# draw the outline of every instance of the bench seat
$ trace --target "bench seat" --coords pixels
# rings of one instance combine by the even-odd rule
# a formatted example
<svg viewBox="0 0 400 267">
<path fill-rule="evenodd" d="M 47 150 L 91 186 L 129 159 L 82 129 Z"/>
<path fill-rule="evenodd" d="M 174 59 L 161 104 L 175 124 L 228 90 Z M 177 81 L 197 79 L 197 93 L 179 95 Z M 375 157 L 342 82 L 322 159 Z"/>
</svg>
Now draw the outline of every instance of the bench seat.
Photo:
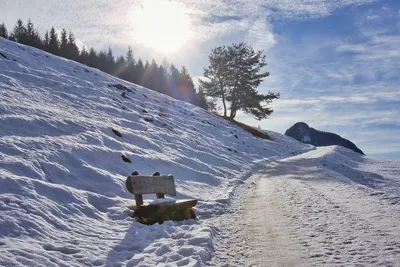
<svg viewBox="0 0 400 267">
<path fill-rule="evenodd" d="M 183 200 L 178 200 L 170 201 L 163 203 L 147 203 L 140 205 L 140 207 L 135 209 L 135 216 L 140 217 L 154 218 L 163 216 L 165 214 L 169 214 L 175 212 L 181 212 L 194 207 L 197 203 L 197 199 L 185 199 Z"/>
</svg>

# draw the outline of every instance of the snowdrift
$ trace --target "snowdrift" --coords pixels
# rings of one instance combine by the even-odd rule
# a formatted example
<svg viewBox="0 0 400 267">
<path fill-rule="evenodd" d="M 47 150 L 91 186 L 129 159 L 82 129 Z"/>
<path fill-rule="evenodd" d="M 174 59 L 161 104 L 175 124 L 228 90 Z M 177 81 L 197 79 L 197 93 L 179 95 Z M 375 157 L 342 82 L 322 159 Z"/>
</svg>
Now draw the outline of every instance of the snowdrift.
<svg viewBox="0 0 400 267">
<path fill-rule="evenodd" d="M 162 264 L 199 266 L 208 262 L 213 254 L 212 234 L 218 229 L 208 219 L 226 211 L 231 193 L 250 173 L 272 159 L 288 156 L 312 148 L 290 138 L 274 133 L 276 141 L 259 139 L 238 127 L 200 108 L 119 79 L 75 62 L 60 58 L 39 50 L 0 38 L 0 232 L 0 266 L 133 266 Z M 134 204 L 133 196 L 128 193 L 124 185 L 126 177 L 135 170 L 144 175 L 150 175 L 157 171 L 163 174 L 174 174 L 179 198 L 199 198 L 196 213 L 200 219 L 180 222 L 167 222 L 161 225 L 144 226 L 131 219 L 128 207 Z M 130 164 L 122 160 L 123 155 L 131 160 Z M 112 129 L 119 131 L 122 136 L 117 136 Z"/>
</svg>

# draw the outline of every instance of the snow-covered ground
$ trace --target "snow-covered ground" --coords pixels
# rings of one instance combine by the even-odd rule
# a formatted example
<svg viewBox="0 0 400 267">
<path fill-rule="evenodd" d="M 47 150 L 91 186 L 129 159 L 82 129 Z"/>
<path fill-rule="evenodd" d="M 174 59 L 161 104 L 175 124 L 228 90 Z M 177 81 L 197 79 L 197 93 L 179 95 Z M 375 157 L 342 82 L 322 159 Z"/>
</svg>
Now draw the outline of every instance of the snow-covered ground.
<svg viewBox="0 0 400 267">
<path fill-rule="evenodd" d="M 366 157 L 341 147 L 314 148 L 277 133 L 267 132 L 276 141 L 260 140 L 238 127 L 197 107 L 113 77 L 91 68 L 0 38 L 0 266 L 269 266 L 400 266 L 400 161 Z M 163 174 L 174 174 L 179 198 L 198 198 L 199 202 L 196 208 L 198 219 L 145 226 L 130 217 L 133 198 L 125 188 L 125 178 L 135 170 L 144 175 L 150 175 L 157 171 Z M 122 161 L 122 155 L 130 159 L 130 163 Z M 155 196 L 146 194 L 147 200 L 154 200 Z M 111 129 L 119 131 L 123 137 L 117 136 Z"/>
<path fill-rule="evenodd" d="M 381 159 L 366 157 L 342 147 L 322 147 L 303 154 L 271 162 L 264 170 L 257 172 L 247 180 L 247 187 L 239 190 L 232 206 L 231 214 L 220 218 L 217 224 L 229 226 L 222 229 L 216 237 L 219 249 L 211 265 L 226 266 L 400 266 L 400 159 Z"/>
<path fill-rule="evenodd" d="M 271 160 L 309 151 L 313 148 L 276 133 L 271 133 L 276 142 L 256 138 L 240 128 L 199 108 L 116 78 L 80 64 L 51 55 L 42 51 L 0 38 L 0 266 L 148 266 L 163 265 L 176 266 L 201 266 L 210 263 L 215 249 L 215 238 L 221 229 L 215 218 L 228 212 L 233 190 L 254 171 L 260 169 Z M 177 188 L 177 198 L 199 198 L 196 213 L 199 219 L 145 226 L 137 222 L 129 216 L 131 212 L 128 208 L 134 204 L 133 196 L 125 190 L 125 178 L 135 170 L 144 175 L 151 175 L 155 172 L 174 175 Z M 117 89 L 116 84 L 126 86 L 128 90 Z M 112 128 L 121 132 L 122 138 L 113 133 Z M 122 160 L 122 154 L 131 160 L 131 164 Z M 152 195 L 145 195 L 146 199 L 155 199 Z"/>
</svg>

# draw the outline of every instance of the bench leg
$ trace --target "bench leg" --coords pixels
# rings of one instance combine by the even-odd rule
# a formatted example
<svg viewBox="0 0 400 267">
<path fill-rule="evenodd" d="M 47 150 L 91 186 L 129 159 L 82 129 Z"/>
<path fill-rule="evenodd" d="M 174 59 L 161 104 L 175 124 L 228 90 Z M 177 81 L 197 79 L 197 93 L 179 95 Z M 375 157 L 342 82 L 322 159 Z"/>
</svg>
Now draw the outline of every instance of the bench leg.
<svg viewBox="0 0 400 267">
<path fill-rule="evenodd" d="M 139 195 L 135 195 L 136 208 L 139 209 L 139 208 L 143 203 L 143 198 L 141 194 L 137 194 Z"/>
</svg>

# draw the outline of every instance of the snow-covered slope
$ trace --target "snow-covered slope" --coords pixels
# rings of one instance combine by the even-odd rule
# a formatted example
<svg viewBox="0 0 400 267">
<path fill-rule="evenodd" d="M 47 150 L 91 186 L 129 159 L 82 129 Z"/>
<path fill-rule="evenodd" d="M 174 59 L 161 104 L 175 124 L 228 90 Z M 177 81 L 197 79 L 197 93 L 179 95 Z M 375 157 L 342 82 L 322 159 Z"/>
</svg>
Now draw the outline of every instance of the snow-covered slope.
<svg viewBox="0 0 400 267">
<path fill-rule="evenodd" d="M 259 168 L 269 160 L 283 157 L 311 149 L 307 146 L 287 137 L 274 133 L 277 142 L 259 139 L 222 119 L 194 106 L 116 78 L 80 64 L 54 56 L 39 50 L 14 43 L 0 37 L 0 266 L 153 266 L 157 264 L 184 265 L 205 265 L 213 255 L 212 235 L 217 229 L 213 224 L 213 217 L 225 212 L 232 190 L 255 169 Z M 134 204 L 133 196 L 128 193 L 124 185 L 126 177 L 135 170 L 144 175 L 150 175 L 157 171 L 175 176 L 178 198 L 199 198 L 196 213 L 199 219 L 146 226 L 129 217 L 130 212 L 127 207 Z M 131 160 L 130 164 L 121 159 L 122 154 Z M 121 132 L 122 138 L 113 133 L 112 128 Z M 150 194 L 144 198 L 153 199 Z"/>
</svg>

